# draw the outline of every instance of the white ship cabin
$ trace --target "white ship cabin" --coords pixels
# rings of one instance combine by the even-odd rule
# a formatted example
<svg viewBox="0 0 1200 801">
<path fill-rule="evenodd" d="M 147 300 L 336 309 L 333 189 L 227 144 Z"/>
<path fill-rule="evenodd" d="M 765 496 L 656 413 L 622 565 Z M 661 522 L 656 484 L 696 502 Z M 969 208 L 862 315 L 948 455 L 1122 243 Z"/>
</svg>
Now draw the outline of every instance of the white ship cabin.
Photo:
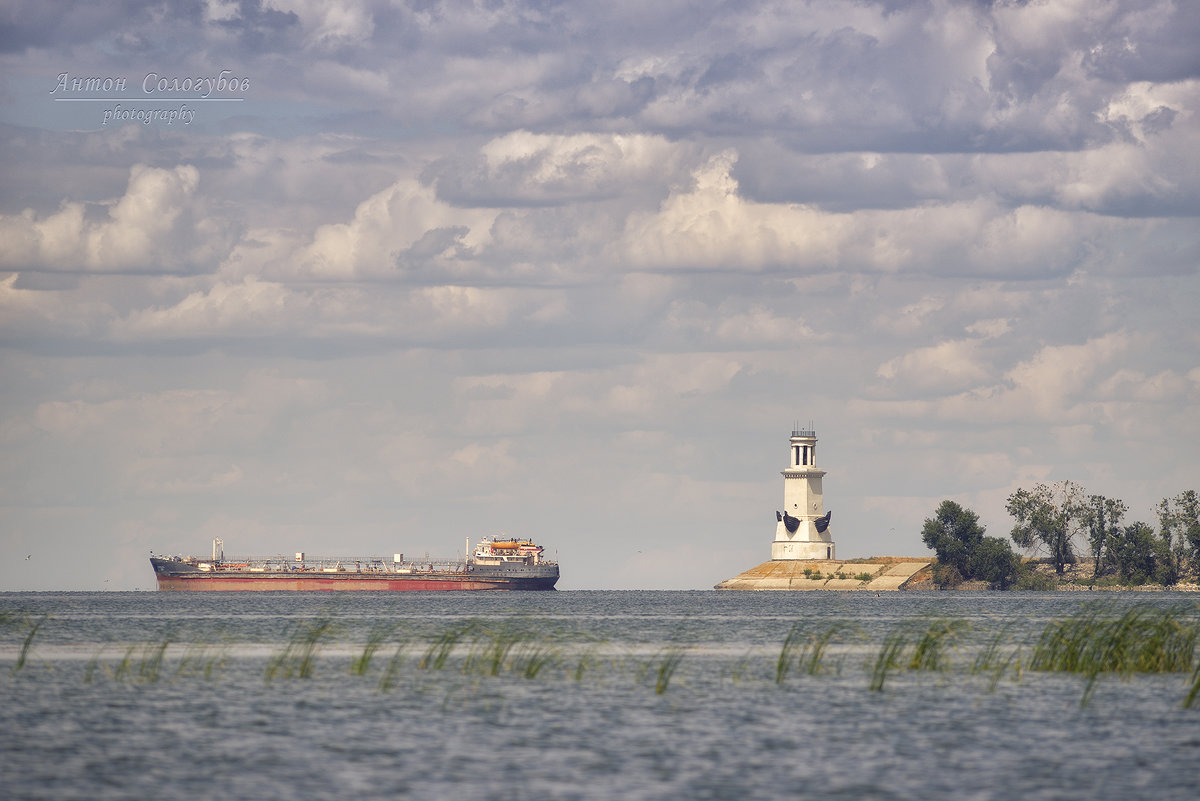
<svg viewBox="0 0 1200 801">
<path fill-rule="evenodd" d="M 485 538 L 479 542 L 474 552 L 472 561 L 476 564 L 482 565 L 519 564 L 535 565 L 541 563 L 544 549 L 531 541 L 505 537 L 499 534 L 496 538 Z"/>
</svg>

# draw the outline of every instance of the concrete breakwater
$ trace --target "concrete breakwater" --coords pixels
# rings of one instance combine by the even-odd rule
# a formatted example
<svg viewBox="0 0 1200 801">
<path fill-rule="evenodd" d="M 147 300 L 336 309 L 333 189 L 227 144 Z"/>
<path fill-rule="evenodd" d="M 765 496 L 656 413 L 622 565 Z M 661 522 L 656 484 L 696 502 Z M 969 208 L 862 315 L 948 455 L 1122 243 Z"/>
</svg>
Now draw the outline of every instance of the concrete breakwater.
<svg viewBox="0 0 1200 801">
<path fill-rule="evenodd" d="M 828 560 L 772 560 L 762 563 L 716 585 L 717 590 L 782 590 L 893 591 L 903 589 L 922 571 L 930 567 L 934 560 L 928 559 L 897 557 L 875 557 L 871 559 L 846 561 Z"/>
</svg>

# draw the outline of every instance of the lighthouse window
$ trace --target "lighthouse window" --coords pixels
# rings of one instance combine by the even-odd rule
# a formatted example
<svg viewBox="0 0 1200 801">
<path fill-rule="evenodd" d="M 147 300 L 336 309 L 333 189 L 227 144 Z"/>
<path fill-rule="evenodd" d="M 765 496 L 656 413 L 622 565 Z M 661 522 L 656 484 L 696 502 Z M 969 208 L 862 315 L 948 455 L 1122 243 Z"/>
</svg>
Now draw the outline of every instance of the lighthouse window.
<svg viewBox="0 0 1200 801">
<path fill-rule="evenodd" d="M 803 460 L 802 465 L 808 465 L 809 463 L 808 459 L 809 447 L 807 446 L 803 446 Z"/>
<path fill-rule="evenodd" d="M 800 462 L 800 446 L 794 446 L 793 451 L 793 464 L 797 466 Z"/>
</svg>

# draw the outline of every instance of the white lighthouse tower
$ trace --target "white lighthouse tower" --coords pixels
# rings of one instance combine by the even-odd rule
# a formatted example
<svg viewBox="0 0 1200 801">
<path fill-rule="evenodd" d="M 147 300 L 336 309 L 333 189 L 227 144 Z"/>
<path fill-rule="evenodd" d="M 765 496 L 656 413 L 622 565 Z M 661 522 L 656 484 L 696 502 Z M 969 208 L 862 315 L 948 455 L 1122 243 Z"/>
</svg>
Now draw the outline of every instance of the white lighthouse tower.
<svg viewBox="0 0 1200 801">
<path fill-rule="evenodd" d="M 777 511 L 777 526 L 772 548 L 772 560 L 835 560 L 835 548 L 829 527 L 831 514 L 824 512 L 822 482 L 825 471 L 817 469 L 815 457 L 817 438 L 811 425 L 807 428 L 795 427 L 790 436 L 790 466 L 782 472 L 784 479 L 784 508 L 781 514 Z"/>
<path fill-rule="evenodd" d="M 837 560 L 830 525 L 831 513 L 824 511 L 822 482 L 825 472 L 816 466 L 816 434 L 811 422 L 806 429 L 796 425 L 791 432 L 789 447 L 789 466 L 781 472 L 784 479 L 784 508 L 776 511 L 777 524 L 770 559 L 714 586 L 718 590 L 783 590 L 892 591 L 907 588 L 933 561 L 929 558 L 881 557 L 855 560 L 852 569 Z"/>
</svg>

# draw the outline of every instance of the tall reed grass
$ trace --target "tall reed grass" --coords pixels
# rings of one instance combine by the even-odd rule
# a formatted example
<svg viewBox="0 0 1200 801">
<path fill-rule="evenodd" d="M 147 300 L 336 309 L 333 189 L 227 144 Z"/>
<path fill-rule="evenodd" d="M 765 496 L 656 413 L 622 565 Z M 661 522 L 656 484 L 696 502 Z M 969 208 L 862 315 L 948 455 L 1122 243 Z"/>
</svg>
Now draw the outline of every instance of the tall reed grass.
<svg viewBox="0 0 1200 801">
<path fill-rule="evenodd" d="M 510 667 L 510 654 L 514 647 L 528 639 L 528 635 L 505 628 L 497 630 L 476 629 L 472 644 L 463 666 L 463 673 L 477 672 L 497 677 L 505 668 Z"/>
<path fill-rule="evenodd" d="M 1200 618 L 1194 605 L 1167 608 L 1146 604 L 1120 610 L 1102 606 L 1087 607 L 1075 616 L 1049 621 L 1031 643 L 1017 641 L 1011 624 L 990 636 L 967 659 L 955 664 L 959 646 L 972 626 L 964 619 L 937 619 L 901 624 L 886 633 L 863 665 L 870 691 L 881 692 L 894 674 L 903 671 L 943 672 L 985 676 L 989 693 L 1007 676 L 1021 677 L 1023 670 L 1074 673 L 1086 678 L 1082 704 L 1087 704 L 1102 676 L 1177 672 L 1189 677 L 1182 704 L 1189 709 L 1200 705 L 1200 665 L 1195 651 L 1200 643 Z M 633 681 L 663 695 L 672 686 L 690 647 L 670 642 L 642 659 L 605 651 L 601 640 L 585 641 L 575 650 L 554 635 L 523 621 L 474 619 L 455 622 L 421 637 L 396 638 L 397 622 L 380 623 L 369 631 L 360 651 L 351 655 L 349 673 L 354 676 L 377 675 L 377 690 L 388 693 L 412 678 L 414 691 L 422 692 L 439 670 L 473 677 L 476 697 L 481 682 L 505 676 L 529 680 L 583 681 L 586 675 L 597 683 L 617 682 L 634 670 Z M 718 662 L 720 672 L 732 671 L 732 681 L 770 681 L 783 686 L 789 677 L 823 675 L 831 672 L 831 645 L 852 640 L 871 647 L 850 624 L 840 623 L 812 629 L 799 620 L 789 628 L 777 652 L 768 647 L 769 673 L 757 647 L 735 662 Z M 115 662 L 98 655 L 85 665 L 84 682 L 90 684 L 101 671 L 116 681 L 144 684 L 201 676 L 210 680 L 226 663 L 229 648 L 208 642 L 188 644 L 171 673 L 169 660 L 176 637 L 169 630 L 156 640 L 128 646 Z M 284 646 L 266 660 L 264 680 L 314 677 L 321 649 L 337 635 L 332 617 L 326 614 L 297 626 Z M 8 615 L 0 623 L 20 638 L 12 673 L 26 669 L 37 637 L 49 618 Z M 379 655 L 394 644 L 390 657 L 381 659 Z"/>
<path fill-rule="evenodd" d="M 1192 675 L 1190 682 L 1190 687 L 1183 704 L 1184 708 L 1190 709 L 1194 707 L 1200 694 L 1200 664 L 1198 664 Z"/>
<path fill-rule="evenodd" d="M 385 692 L 392 690 L 399 682 L 401 669 L 403 665 L 405 652 L 408 645 L 408 641 L 402 641 L 397 644 L 396 649 L 386 665 L 380 678 L 378 687 L 380 691 Z"/>
<path fill-rule="evenodd" d="M 334 629 L 332 619 L 327 616 L 322 616 L 300 626 L 282 651 L 268 660 L 265 672 L 265 678 L 268 683 L 276 678 L 311 678 L 314 673 L 317 656 L 321 643 L 331 635 Z"/>
<path fill-rule="evenodd" d="M 85 669 L 84 683 L 91 683 L 98 668 L 102 667 L 113 680 L 147 684 L 157 683 L 163 674 L 163 669 L 166 652 L 171 642 L 171 636 L 166 634 L 161 641 L 128 645 L 121 660 L 113 667 L 101 661 L 98 656 L 93 658 Z"/>
<path fill-rule="evenodd" d="M 655 684 L 655 692 L 660 695 L 666 692 L 673 676 L 685 656 L 685 649 L 678 646 L 672 646 L 664 650 L 660 656 L 660 660 L 655 672 L 656 679 Z"/>
<path fill-rule="evenodd" d="M 20 671 L 25 665 L 34 639 L 37 633 L 44 623 L 49 619 L 49 615 L 43 615 L 42 617 L 29 623 L 29 629 L 24 639 L 16 660 L 12 669 L 14 673 Z M 14 616 L 12 620 L 23 619 L 28 620 L 23 616 Z M 7 619 L 3 622 L 8 623 Z"/>
<path fill-rule="evenodd" d="M 574 667 L 570 675 L 576 682 L 582 681 L 585 675 L 596 663 L 596 657 L 594 648 L 589 648 L 579 654 Z"/>
<path fill-rule="evenodd" d="M 942 671 L 950 668 L 948 652 L 963 633 L 969 629 L 969 622 L 962 620 L 934 620 L 929 622 L 924 630 L 918 633 L 906 625 L 888 634 L 874 661 L 868 686 L 871 691 L 882 691 L 889 674 L 898 669 L 917 671 Z"/>
<path fill-rule="evenodd" d="M 477 625 L 473 620 L 453 626 L 430 644 L 424 655 L 418 664 L 419 669 L 427 669 L 440 670 L 444 668 L 451 655 L 467 633 L 475 629 Z"/>
<path fill-rule="evenodd" d="M 1011 638 L 1011 624 L 1003 627 L 976 655 L 970 669 L 972 675 L 984 674 L 988 677 L 987 688 L 989 693 L 994 692 L 1003 676 L 1011 669 L 1020 677 L 1021 667 L 1020 657 L 1021 649 L 1019 645 L 1008 649 L 1005 654 L 1001 651 Z"/>
<path fill-rule="evenodd" d="M 787 675 L 794 667 L 802 673 L 812 676 L 818 675 L 825 669 L 824 660 L 829 644 L 837 640 L 841 635 L 844 627 L 839 625 L 830 626 L 814 633 L 805 633 L 803 624 L 798 621 L 793 625 L 785 639 L 775 663 L 775 680 L 777 684 L 783 683 Z"/>
<path fill-rule="evenodd" d="M 516 652 L 510 666 L 513 672 L 527 679 L 535 679 L 544 668 L 557 663 L 560 659 L 559 651 L 547 643 L 527 640 L 523 642 Z"/>
<path fill-rule="evenodd" d="M 456 664 L 462 673 L 497 677 L 506 673 L 534 679 L 547 667 L 561 662 L 561 654 L 551 639 L 510 623 L 490 624 L 475 619 L 452 626 L 429 643 L 417 666 L 420 670 L 445 670 Z M 582 660 L 576 669 L 579 678 L 588 665 Z M 465 653 L 460 662 L 455 659 L 455 653 L 464 648 Z"/>
<path fill-rule="evenodd" d="M 351 663 L 351 673 L 355 675 L 363 675 L 367 673 L 374 655 L 387 639 L 389 639 L 395 630 L 395 624 L 376 625 L 370 632 L 362 652 Z"/>
<path fill-rule="evenodd" d="M 882 691 L 889 673 L 903 665 L 902 656 L 908 642 L 907 632 L 901 631 L 892 631 L 885 640 L 874 662 L 868 687 L 872 691 Z"/>
<path fill-rule="evenodd" d="M 194 643 L 189 646 L 177 665 L 173 679 L 198 675 L 207 680 L 213 680 L 218 670 L 226 665 L 228 658 L 227 648 L 223 646 L 214 647 L 209 643 Z"/>
<path fill-rule="evenodd" d="M 1127 678 L 1136 673 L 1166 673 L 1192 671 L 1200 625 L 1185 607 L 1161 608 L 1141 604 L 1114 618 L 1107 607 L 1095 606 L 1072 618 L 1049 622 L 1031 654 L 1029 670 L 1080 673 L 1088 678 L 1080 704 L 1088 703 L 1100 675 L 1112 673 Z M 1195 700 L 1190 692 L 1185 707 Z"/>
<path fill-rule="evenodd" d="M 916 641 L 907 666 L 909 670 L 926 671 L 940 671 L 948 668 L 948 650 L 953 647 L 959 638 L 970 626 L 966 620 L 933 620 Z"/>
</svg>

